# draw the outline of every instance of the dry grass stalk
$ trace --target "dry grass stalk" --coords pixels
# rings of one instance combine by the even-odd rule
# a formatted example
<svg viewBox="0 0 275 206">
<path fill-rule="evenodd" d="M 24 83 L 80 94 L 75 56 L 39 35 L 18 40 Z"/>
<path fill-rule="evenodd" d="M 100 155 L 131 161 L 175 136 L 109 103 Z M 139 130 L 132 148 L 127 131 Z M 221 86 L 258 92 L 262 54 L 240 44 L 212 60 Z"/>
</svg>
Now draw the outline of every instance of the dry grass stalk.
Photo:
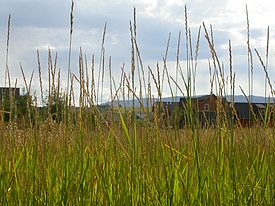
<svg viewBox="0 0 275 206">
<path fill-rule="evenodd" d="M 140 68 L 138 68 L 139 73 L 139 77 L 140 87 L 141 97 L 142 95 L 142 81 L 143 83 L 143 84 L 145 96 L 147 96 L 146 93 L 147 90 L 146 87 L 145 77 L 144 68 L 141 56 L 137 42 L 137 39 L 136 36 L 134 40 L 136 52 L 139 64 L 138 63 L 138 67 L 140 66 Z M 140 71 L 141 69 L 141 75 L 140 73 L 139 69 Z M 141 78 L 142 76 L 142 80 L 141 82 Z"/>
<path fill-rule="evenodd" d="M 196 74 L 197 70 L 198 62 L 199 51 L 200 45 L 200 39 L 201 29 L 201 25 L 198 30 L 196 45 L 195 54 L 195 61 L 194 70 L 194 74 Z M 195 90 L 196 80 L 195 82 L 196 76 L 196 75 L 193 75 L 193 79 L 194 83 L 193 81 L 194 87 L 194 93 L 196 93 Z"/>
<path fill-rule="evenodd" d="M 130 20 L 130 26 L 131 42 L 131 75 L 132 91 L 135 91 L 135 52 L 134 33 L 132 23 Z M 134 111 L 134 98 L 135 96 L 133 92 L 132 97 L 132 108 Z M 135 23 L 135 17 L 134 18 L 134 28 L 135 26 L 136 21 Z M 134 11 L 134 17 L 135 15 L 135 13 Z"/>
<path fill-rule="evenodd" d="M 69 49 L 68 60 L 67 77 L 67 96 L 69 92 L 69 87 L 71 75 L 71 58 L 72 42 L 73 28 L 74 18 L 74 14 L 73 16 L 74 10 L 74 1 L 72 0 L 71 3 L 70 21 L 70 32 Z"/>
<path fill-rule="evenodd" d="M 88 67 L 87 58 L 86 53 L 84 58 L 86 59 L 84 59 L 85 63 L 85 67 L 86 79 L 86 88 L 87 94 L 85 100 L 85 102 L 87 98 L 90 98 L 90 89 L 89 82 L 90 84 L 89 78 Z"/>
<path fill-rule="evenodd" d="M 218 82 L 217 89 L 217 93 L 221 96 L 223 96 L 222 91 L 223 90 L 224 90 L 225 83 L 225 79 L 224 74 L 223 67 L 220 63 L 216 50 L 215 50 L 213 42 L 214 42 L 213 34 L 212 33 L 210 39 L 208 32 L 204 23 L 203 24 L 203 25 L 205 33 L 205 37 L 208 43 L 212 57 L 214 67 L 213 80 L 210 81 L 214 81 L 215 77 Z M 212 30 L 212 27 L 211 25 L 211 29 Z M 213 32 L 211 31 L 211 33 Z"/>
<path fill-rule="evenodd" d="M 56 114 L 59 114 L 60 106 L 62 106 L 62 105 L 60 105 L 61 88 L 61 78 L 60 69 L 58 69 L 57 76 L 57 87 L 55 89 L 55 98 L 56 110 L 57 108 Z M 66 108 L 62 108 L 63 111 L 65 111 L 65 109 Z M 63 107 L 65 107 L 65 105 L 63 105 Z M 61 115 L 63 115 L 62 113 Z"/>
<path fill-rule="evenodd" d="M 248 57 L 248 78 L 249 94 L 249 102 L 252 102 L 253 88 L 253 60 L 250 44 L 250 28 L 249 21 L 248 8 L 246 4 L 246 9 L 247 25 L 247 41 Z"/>
<path fill-rule="evenodd" d="M 150 76 L 151 76 L 149 69 L 148 72 L 148 81 L 147 90 L 148 88 L 147 95 L 147 105 L 153 105 L 152 94 L 151 89 L 151 85 L 150 81 L 151 83 L 150 78 L 151 80 Z"/>
<path fill-rule="evenodd" d="M 28 95 L 29 93 L 29 91 L 27 82 L 23 68 L 21 62 L 20 64 L 20 68 L 23 78 L 23 79 L 27 93 Z"/>
<path fill-rule="evenodd" d="M 119 104 L 119 98 L 121 94 L 121 96 L 125 95 L 123 93 L 123 83 L 124 79 L 123 81 L 125 75 L 124 68 L 125 65 L 124 62 L 121 68 L 121 71 L 120 80 L 118 88 L 116 88 L 116 86 L 115 81 L 113 75 L 112 77 L 112 81 L 114 86 L 115 94 L 114 96 L 113 94 L 113 99 L 115 100 L 116 98 Z M 110 64 L 109 67 L 111 66 Z"/>
<path fill-rule="evenodd" d="M 268 25 L 267 32 L 267 37 L 266 52 L 266 62 L 265 63 L 266 69 L 267 71 L 268 65 L 269 51 L 269 27 Z M 267 79 L 265 75 L 265 103 L 268 103 L 266 102 L 267 94 L 267 90 L 266 92 L 267 86 Z"/>
<path fill-rule="evenodd" d="M 137 62 L 136 64 L 138 73 L 139 87 L 140 85 L 139 92 L 139 97 L 142 98 L 142 92 L 143 88 L 141 87 L 144 87 L 144 93 L 146 97 L 146 84 L 145 80 L 144 69 L 142 60 L 138 45 L 137 40 L 137 36 L 136 27 L 137 29 L 136 22 L 136 9 L 134 6 L 134 12 L 133 10 L 134 18 L 133 32 L 130 34 L 134 36 L 133 37 L 134 50 L 136 54 L 137 58 Z M 131 26 L 132 26 L 130 21 L 130 30 L 132 29 Z"/>
<path fill-rule="evenodd" d="M 80 87 L 79 94 L 79 100 L 80 114 L 83 106 L 85 105 L 83 105 L 84 101 L 83 103 L 84 98 L 83 98 L 84 82 L 84 72 L 83 57 L 82 49 L 80 46 L 79 57 L 79 83 Z"/>
<path fill-rule="evenodd" d="M 178 36 L 177 46 L 176 57 L 176 78 L 174 82 L 176 82 L 177 84 L 178 80 L 178 75 L 180 67 L 180 46 L 181 40 L 180 42 L 181 38 L 181 31 L 179 31 Z M 177 96 L 177 91 L 178 87 L 176 87 L 175 96 Z"/>
<path fill-rule="evenodd" d="M 275 91 L 273 88 L 269 75 L 267 69 L 265 64 L 264 66 L 264 63 L 257 49 L 255 49 L 255 51 L 257 55 L 262 66 L 265 73 L 265 81 L 267 81 L 270 88 L 271 94 L 274 99 Z M 271 120 L 272 114 L 274 114 L 275 113 L 275 109 L 274 106 L 272 106 L 271 111 L 270 113 L 269 111 L 268 118 L 268 125 Z M 266 98 L 265 96 L 265 103 L 269 104 L 267 105 L 268 107 L 266 108 L 269 108 L 270 103 L 270 99 L 267 103 Z"/>
<path fill-rule="evenodd" d="M 40 88 L 41 98 L 42 103 L 44 103 L 43 92 L 43 86 L 42 75 L 42 71 L 40 57 L 39 51 L 37 49 L 37 57 L 38 67 L 39 81 Z"/>
<path fill-rule="evenodd" d="M 209 75 L 210 90 L 210 94 L 214 93 L 213 92 L 214 82 L 215 77 L 215 73 L 212 74 L 212 69 L 211 64 L 209 59 L 208 61 Z"/>
<path fill-rule="evenodd" d="M 52 84 L 52 66 L 53 68 L 51 54 L 50 48 L 48 48 L 48 105 L 49 105 L 48 109 L 48 113 L 50 114 L 50 110 L 52 103 L 53 99 L 52 101 L 53 96 L 51 95 L 53 94 L 52 87 L 53 89 Z"/>
<path fill-rule="evenodd" d="M 126 108 L 126 96 L 125 87 L 126 79 L 125 81 L 126 75 L 126 74 L 124 70 L 125 69 L 125 65 L 124 63 L 121 69 L 122 77 L 121 76 L 122 80 L 122 91 L 121 91 L 122 93 L 123 107 Z"/>
<path fill-rule="evenodd" d="M 189 42 L 188 37 L 189 39 L 188 32 L 188 20 L 187 9 L 187 5 L 185 5 L 185 35 L 186 43 L 185 41 L 186 45 L 186 60 L 187 76 L 187 85 L 186 83 L 187 96 L 191 96 L 189 88 L 190 86 L 190 77 L 191 75 L 189 63 L 190 62 L 189 59 Z"/>
<path fill-rule="evenodd" d="M 55 89 L 56 91 L 55 80 L 56 82 L 55 76 L 56 78 L 57 63 L 57 56 L 58 58 L 57 52 L 55 52 L 54 65 L 53 63 L 52 74 L 52 91 L 56 92 Z"/>
<path fill-rule="evenodd" d="M 30 78 L 28 90 L 29 94 L 30 94 L 32 82 L 34 74 L 34 69 L 31 74 L 31 77 Z"/>
<path fill-rule="evenodd" d="M 255 49 L 255 51 L 257 55 L 264 70 L 266 78 L 268 82 L 271 92 L 272 96 L 273 96 L 275 95 L 275 91 L 274 90 L 269 76 L 268 73 L 266 66 L 265 66 L 263 61 L 257 49 Z"/>
<path fill-rule="evenodd" d="M 92 78 L 91 83 L 91 98 L 94 105 L 94 102 L 96 102 L 96 97 L 97 99 L 96 95 L 96 91 L 95 80 L 95 57 L 96 56 L 92 55 L 92 59 L 91 70 L 91 80 Z"/>
<path fill-rule="evenodd" d="M 166 71 L 165 71 L 167 68 L 167 60 L 169 48 L 171 35 L 171 32 L 169 32 L 167 43 L 166 47 L 165 56 L 162 58 L 164 67 L 163 68 L 162 75 L 161 88 L 161 92 L 163 92 L 163 86 L 165 78 L 165 75 Z"/>
<path fill-rule="evenodd" d="M 9 58 L 8 60 L 9 56 L 9 49 L 10 37 L 10 33 L 11 19 L 11 15 L 9 15 L 8 18 L 8 26 L 7 35 L 6 50 L 6 58 L 5 62 L 6 66 L 5 77 L 5 88 L 7 83 L 7 79 L 8 77 L 9 89 L 11 86 L 10 74 L 9 69 L 8 62 Z"/>
<path fill-rule="evenodd" d="M 193 56 L 192 41 L 191 30 L 192 29 L 188 28 L 188 38 L 189 42 L 187 43 L 189 43 L 190 57 L 190 74 L 189 72 L 190 76 L 190 91 L 193 97 L 194 96 L 196 95 L 195 90 L 195 84 L 196 72 L 194 68 L 194 60 Z"/>
<path fill-rule="evenodd" d="M 103 50 L 102 64 L 102 68 L 101 81 L 101 99 L 100 103 L 104 102 L 103 101 L 103 95 L 104 83 L 105 69 L 105 47 Z"/>
<path fill-rule="evenodd" d="M 104 47 L 106 35 L 107 26 L 107 22 L 105 22 L 102 38 L 101 46 L 100 57 L 99 68 L 98 79 L 97 88 L 97 92 L 96 96 L 97 96 L 96 102 L 98 106 L 99 100 L 99 94 L 100 82 L 102 79 L 101 90 L 101 102 L 102 100 L 103 85 L 104 75 L 104 68 L 105 52 L 105 47 Z"/>
<path fill-rule="evenodd" d="M 174 83 L 176 87 L 177 90 L 178 88 L 182 96 L 184 96 L 184 93 L 182 89 L 181 90 L 181 85 L 178 85 L 180 84 L 176 81 L 178 80 L 176 80 L 172 77 L 170 76 L 171 79 Z"/>
<path fill-rule="evenodd" d="M 113 118 L 114 102 L 115 100 L 113 96 L 112 80 L 112 59 L 110 55 L 109 60 L 109 84 L 110 84 L 109 86 L 110 90 L 111 106 L 111 128 L 113 125 L 114 120 Z M 119 105 L 119 102 L 118 103 Z"/>
<path fill-rule="evenodd" d="M 34 70 L 33 70 L 30 78 L 29 85 L 28 85 L 25 75 L 21 62 L 20 64 L 20 68 L 23 78 L 26 90 L 27 90 L 27 110 L 30 126 L 31 127 L 32 127 L 31 118 L 31 104 L 30 100 L 31 96 L 30 92 L 31 90 L 31 86 L 34 74 Z"/>
<path fill-rule="evenodd" d="M 73 106 L 71 107 L 75 106 L 74 91 L 74 75 L 72 75 L 70 80 L 71 80 L 70 86 L 69 99 L 69 103 L 68 105 L 69 107 Z"/>
<path fill-rule="evenodd" d="M 170 91 L 171 96 L 173 101 L 174 101 L 174 96 L 171 84 L 170 78 L 168 73 L 167 60 L 169 48 L 170 43 L 171 33 L 169 33 L 169 35 L 166 48 L 165 56 L 163 58 L 163 62 L 164 66 L 163 71 L 162 86 L 162 89 L 161 89 L 163 93 L 163 88 L 164 80 L 165 74 L 168 82 L 168 84 Z"/>
<path fill-rule="evenodd" d="M 150 74 L 152 77 L 156 87 L 158 93 L 158 97 L 160 100 L 161 102 L 161 91 L 160 86 L 160 82 L 159 78 L 160 80 L 159 73 L 159 67 L 157 63 L 157 67 L 158 81 L 155 77 L 155 75 L 154 75 L 150 66 L 148 66 L 148 71 L 149 69 Z"/>
<path fill-rule="evenodd" d="M 249 105 L 249 113 L 252 113 L 253 117 L 253 120 L 257 120 L 256 115 L 254 111 L 251 103 L 253 102 L 250 102 L 250 98 L 248 97 L 247 96 L 241 86 L 240 85 L 240 89 L 245 97 L 247 102 Z M 250 120 L 250 115 L 249 118 Z"/>
<path fill-rule="evenodd" d="M 16 89 L 15 90 L 14 89 L 12 93 L 11 90 L 9 95 L 10 101 L 10 111 L 13 117 L 15 117 L 16 120 L 16 114 L 17 116 L 16 112 L 12 112 L 14 111 L 15 104 L 14 100 L 16 96 Z M 15 80 L 15 84 L 14 88 L 18 88 L 17 87 L 17 79 Z M 9 118 L 11 122 L 11 120 L 13 119 Z"/>
<path fill-rule="evenodd" d="M 231 101 L 230 99 L 231 103 L 231 107 L 235 106 L 234 105 L 234 94 L 233 79 L 233 70 L 232 55 L 232 51 L 231 42 L 229 39 L 229 64 L 230 80 L 230 89 Z"/>
</svg>

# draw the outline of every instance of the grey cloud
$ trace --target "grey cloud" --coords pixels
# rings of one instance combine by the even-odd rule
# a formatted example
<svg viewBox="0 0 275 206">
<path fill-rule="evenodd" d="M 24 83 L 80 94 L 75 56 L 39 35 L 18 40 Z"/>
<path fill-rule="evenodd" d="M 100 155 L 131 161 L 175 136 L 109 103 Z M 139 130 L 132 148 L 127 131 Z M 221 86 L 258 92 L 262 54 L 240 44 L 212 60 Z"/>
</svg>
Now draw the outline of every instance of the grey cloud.
<svg viewBox="0 0 275 206">
<path fill-rule="evenodd" d="M 82 47 L 90 62 L 91 55 L 95 54 L 97 64 L 99 62 L 100 50 L 104 25 L 107 21 L 106 48 L 106 61 L 112 55 L 114 75 L 119 75 L 120 68 L 124 61 L 129 68 L 131 57 L 131 47 L 129 21 L 133 19 L 133 6 L 137 7 L 137 39 L 142 58 L 145 65 L 154 62 L 161 62 L 165 52 L 169 31 L 171 34 L 168 61 L 175 61 L 178 39 L 178 32 L 181 31 L 181 60 L 186 60 L 184 21 L 184 6 L 186 2 L 189 22 L 192 34 L 193 53 L 195 48 L 198 27 L 204 21 L 206 25 L 213 24 L 215 44 L 220 59 L 225 62 L 225 65 L 228 69 L 228 39 L 232 41 L 233 60 L 234 68 L 238 75 L 238 80 L 242 80 L 247 74 L 247 62 L 245 57 L 247 53 L 246 40 L 246 18 L 231 23 L 229 10 L 227 10 L 227 1 L 213 0 L 215 1 L 190 0 L 167 6 L 167 0 L 158 1 L 154 9 L 147 1 L 121 1 L 75 0 L 72 67 L 74 73 L 78 73 L 78 61 L 79 47 Z M 6 0 L 1 2 L 0 13 L 0 48 L 5 48 L 6 31 L 8 14 L 12 15 L 10 62 L 13 74 L 20 76 L 19 67 L 21 61 L 28 75 L 33 69 L 37 69 L 36 48 L 40 49 L 43 68 L 47 68 L 47 45 L 55 47 L 58 54 L 58 64 L 62 73 L 66 76 L 68 56 L 70 4 L 69 0 L 16 0 Z M 266 41 L 262 42 L 266 35 L 266 29 L 251 26 L 250 34 L 252 49 L 257 48 L 263 52 Z M 212 58 L 202 28 L 200 41 L 199 60 L 207 60 Z M 258 60 L 253 52 L 255 64 L 255 75 L 261 79 L 262 72 Z M 198 71 L 202 72 L 198 78 L 200 82 L 208 72 L 207 64 L 201 64 Z M 4 64 L 5 54 L 3 51 L 0 55 L 2 68 Z M 235 28 L 236 36 L 232 36 L 231 28 Z M 152 16 L 145 12 L 150 7 Z M 271 40 L 275 32 L 271 30 Z M 270 67 L 275 63 L 271 60 Z M 274 76 L 271 69 L 271 76 Z"/>
<path fill-rule="evenodd" d="M 48 1 L 39 0 L 35 1 L 10 1 L 2 5 L 0 9 L 0 18 L 7 18 L 8 14 L 11 14 L 12 18 L 12 26 L 22 26 L 26 27 L 30 26 L 41 27 L 54 27 L 52 28 L 68 27 L 69 23 L 70 4 L 65 0 L 54 1 L 50 0 Z"/>
</svg>

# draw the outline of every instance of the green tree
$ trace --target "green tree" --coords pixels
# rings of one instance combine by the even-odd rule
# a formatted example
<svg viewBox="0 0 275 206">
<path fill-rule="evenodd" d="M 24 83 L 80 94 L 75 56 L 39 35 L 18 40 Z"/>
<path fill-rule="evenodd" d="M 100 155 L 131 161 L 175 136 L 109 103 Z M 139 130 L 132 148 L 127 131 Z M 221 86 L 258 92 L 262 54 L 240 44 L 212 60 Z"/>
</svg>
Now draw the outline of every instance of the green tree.
<svg viewBox="0 0 275 206">
<path fill-rule="evenodd" d="M 26 94 L 25 95 L 13 96 L 6 96 L 2 98 L 1 103 L 1 110 L 3 110 L 4 114 L 4 121 L 16 120 L 20 120 L 24 118 L 25 120 L 28 119 L 33 118 L 33 114 L 34 110 L 32 102 L 32 98 L 30 95 Z"/>
<path fill-rule="evenodd" d="M 57 122 L 58 122 L 62 121 L 64 114 L 64 110 L 66 102 L 65 99 L 65 95 L 59 92 L 56 91 L 58 90 L 54 90 L 46 99 L 46 108 L 48 112 L 48 113 L 51 117 L 51 118 Z"/>
<path fill-rule="evenodd" d="M 33 104 L 32 96 L 31 96 L 28 94 L 23 94 L 25 95 L 21 95 L 15 98 L 15 102 L 14 113 L 19 120 L 24 118 L 25 119 L 30 119 L 28 120 L 33 121 L 34 115 L 35 110 Z"/>
</svg>

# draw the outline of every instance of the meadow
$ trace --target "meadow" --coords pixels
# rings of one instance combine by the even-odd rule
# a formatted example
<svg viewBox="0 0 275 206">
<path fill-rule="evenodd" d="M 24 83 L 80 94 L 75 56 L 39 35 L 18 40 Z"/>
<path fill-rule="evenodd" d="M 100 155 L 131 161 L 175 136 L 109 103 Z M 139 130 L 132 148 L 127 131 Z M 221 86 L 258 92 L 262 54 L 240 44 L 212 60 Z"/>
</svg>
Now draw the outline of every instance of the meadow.
<svg viewBox="0 0 275 206">
<path fill-rule="evenodd" d="M 89 68 L 81 50 L 79 56 L 79 74 L 73 74 L 68 70 L 68 92 L 61 92 L 60 83 L 60 72 L 56 67 L 49 50 L 48 88 L 44 88 L 42 83 L 39 51 L 37 56 L 40 81 L 41 98 L 46 100 L 46 112 L 42 116 L 37 105 L 37 98 L 31 94 L 31 80 L 27 81 L 22 68 L 27 95 L 31 96 L 32 101 L 27 101 L 25 115 L 17 117 L 15 99 L 11 93 L 9 97 L 11 115 L 8 121 L 2 121 L 0 127 L 0 205 L 275 205 L 275 152 L 274 143 L 275 128 L 269 126 L 269 121 L 273 121 L 273 116 L 266 112 L 269 117 L 263 117 L 263 124 L 256 123 L 249 127 L 244 127 L 231 119 L 220 103 L 217 110 L 217 124 L 213 127 L 201 127 L 197 119 L 197 114 L 192 108 L 191 101 L 187 110 L 188 114 L 183 128 L 164 125 L 162 110 L 153 110 L 141 104 L 140 108 L 110 107 L 108 116 L 97 107 L 97 99 L 100 95 L 98 87 L 101 83 L 96 81 L 94 63 Z M 191 97 L 194 91 L 195 73 L 200 41 L 200 31 L 209 43 L 209 50 L 212 54 L 213 70 L 216 71 L 214 77 L 219 83 L 217 91 L 219 96 L 225 95 L 225 79 L 223 70 L 214 47 L 214 38 L 204 24 L 199 31 L 194 50 L 191 43 L 186 11 L 185 31 L 187 60 L 187 65 L 178 64 L 179 78 L 183 79 L 185 85 L 181 85 L 168 74 L 166 55 L 163 60 L 163 71 L 158 66 L 154 69 L 148 67 L 149 78 L 145 80 L 145 73 L 136 38 L 136 16 L 134 10 L 134 19 L 130 24 L 132 53 L 130 78 L 122 68 L 120 85 L 116 86 L 112 80 L 111 62 L 106 72 L 110 77 L 110 95 L 113 102 L 131 100 L 145 98 L 152 102 L 152 90 L 156 88 L 160 101 L 162 97 L 162 76 L 167 76 L 171 89 L 174 84 L 183 95 Z M 235 85 L 235 75 L 232 69 L 231 45 L 229 40 L 230 94 L 234 95 Z M 74 84 L 80 86 L 78 108 L 74 107 Z M 143 113 L 145 119 L 137 120 L 134 113 Z M 73 33 L 73 8 L 72 10 L 70 37 Z M 266 71 L 266 73 L 269 84 L 273 92 L 272 84 Z M 264 71 L 266 66 L 259 55 Z M 104 49 L 104 29 L 102 49 Z M 181 68 L 187 71 L 185 76 Z M 167 52 L 170 45 L 168 39 Z M 134 88 L 140 88 L 138 93 Z M 247 57 L 252 58 L 249 52 Z M 101 61 L 105 58 L 103 54 Z"/>
</svg>

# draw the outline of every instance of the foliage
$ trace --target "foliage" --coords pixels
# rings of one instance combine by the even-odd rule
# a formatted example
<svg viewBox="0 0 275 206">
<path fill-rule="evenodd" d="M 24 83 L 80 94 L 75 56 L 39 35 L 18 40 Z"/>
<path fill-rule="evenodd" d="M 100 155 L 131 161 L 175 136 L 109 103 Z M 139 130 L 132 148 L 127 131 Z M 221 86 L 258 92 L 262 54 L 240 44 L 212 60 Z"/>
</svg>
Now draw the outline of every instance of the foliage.
<svg viewBox="0 0 275 206">
<path fill-rule="evenodd" d="M 66 107 L 65 96 L 64 94 L 60 93 L 56 90 L 55 90 L 49 95 L 48 95 L 45 101 L 46 102 L 46 106 L 43 109 L 45 114 L 46 110 L 48 113 L 46 116 L 50 115 L 53 120 L 57 122 L 58 122 L 62 121 L 65 108 Z"/>
<path fill-rule="evenodd" d="M 9 120 L 10 122 L 10 118 L 15 119 L 20 121 L 20 120 L 24 119 L 26 120 L 30 118 L 33 114 L 34 110 L 32 102 L 32 97 L 27 94 L 26 94 L 18 96 L 9 98 L 4 98 L 2 104 L 3 110 L 5 111 L 4 116 L 4 121 L 8 122 Z"/>
</svg>

